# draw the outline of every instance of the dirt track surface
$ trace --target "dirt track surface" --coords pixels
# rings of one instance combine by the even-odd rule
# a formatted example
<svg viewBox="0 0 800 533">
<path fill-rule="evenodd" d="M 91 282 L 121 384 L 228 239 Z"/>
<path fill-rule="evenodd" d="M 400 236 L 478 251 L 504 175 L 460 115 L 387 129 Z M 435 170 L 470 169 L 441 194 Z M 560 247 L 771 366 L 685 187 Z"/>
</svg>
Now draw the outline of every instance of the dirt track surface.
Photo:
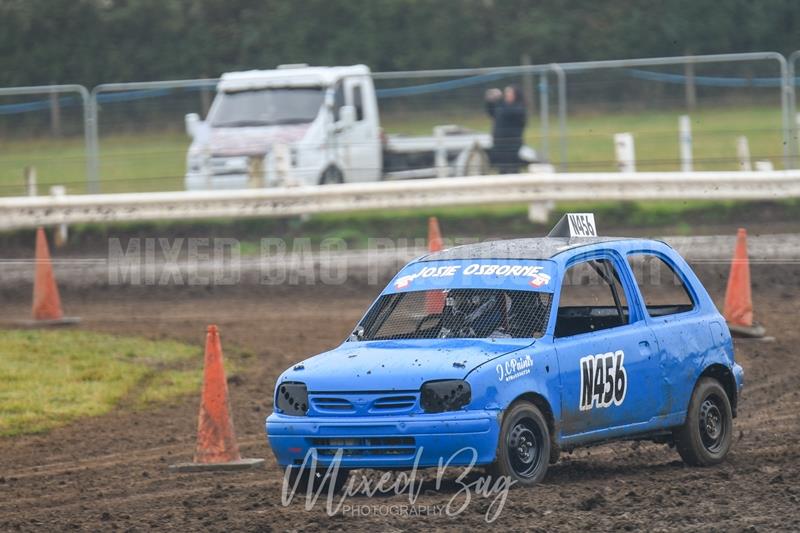
<svg viewBox="0 0 800 533">
<path fill-rule="evenodd" d="M 0 530 L 146 530 L 150 529 L 209 530 L 413 530 L 482 528 L 489 501 L 475 496 L 466 510 L 456 517 L 436 516 L 420 517 L 327 515 L 321 503 L 307 511 L 300 502 L 284 508 L 280 496 L 281 476 L 264 437 L 263 419 L 271 410 L 271 396 L 276 376 L 291 363 L 339 343 L 378 291 L 378 287 L 257 287 L 209 291 L 197 289 L 107 290 L 62 294 L 69 312 L 83 317 L 81 328 L 154 338 L 172 338 L 202 346 L 205 324 L 218 323 L 224 347 L 253 354 L 230 386 L 236 428 L 243 456 L 266 458 L 265 468 L 241 473 L 176 474 L 167 465 L 192 459 L 199 397 L 192 397 L 152 410 L 134 413 L 125 406 L 107 416 L 78 422 L 43 435 L 0 439 Z M 577 451 L 550 468 L 545 482 L 535 489 L 514 489 L 494 526 L 509 531 L 536 529 L 544 531 L 582 529 L 763 531 L 800 529 L 800 411 L 797 307 L 800 266 L 760 265 L 753 270 L 756 313 L 776 342 L 737 341 L 737 359 L 745 367 L 746 385 L 735 424 L 734 446 L 727 462 L 717 467 L 701 469 L 683 466 L 676 452 L 662 445 L 619 443 Z M 29 300 L 15 293 L 4 296 L 0 321 L 29 314 Z M 458 492 L 450 482 L 438 494 L 427 484 L 417 506 L 446 505 Z M 724 268 L 704 266 L 698 272 L 718 302 L 724 286 Z M 352 499 L 352 505 L 407 505 L 407 496 Z"/>
</svg>

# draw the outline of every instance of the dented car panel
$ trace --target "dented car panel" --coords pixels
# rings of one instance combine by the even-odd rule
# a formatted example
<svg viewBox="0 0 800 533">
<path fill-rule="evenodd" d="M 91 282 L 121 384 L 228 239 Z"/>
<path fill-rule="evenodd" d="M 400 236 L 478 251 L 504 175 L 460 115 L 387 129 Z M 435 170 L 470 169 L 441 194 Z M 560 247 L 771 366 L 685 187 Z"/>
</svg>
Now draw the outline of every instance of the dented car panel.
<svg viewBox="0 0 800 533">
<path fill-rule="evenodd" d="M 402 268 L 366 313 L 351 337 L 339 347 L 308 359 L 283 373 L 276 382 L 276 410 L 266 421 L 267 434 L 280 466 L 299 465 L 310 450 L 317 450 L 321 464 L 332 461 L 334 448 L 343 450 L 342 463 L 348 468 L 434 466 L 465 447 L 474 451 L 451 460 L 451 464 L 487 464 L 494 461 L 504 411 L 521 398 L 536 404 L 547 418 L 554 448 L 568 448 L 615 439 L 661 437 L 683 423 L 697 379 L 711 372 L 724 377 L 733 407 L 744 382 L 742 368 L 735 363 L 730 331 L 697 277 L 679 254 L 662 242 L 640 239 L 550 237 L 463 246 L 424 256 Z M 585 278 L 569 279 L 574 267 L 588 265 L 587 271 L 612 288 L 613 305 L 569 305 L 568 290 L 584 290 Z M 308 391 L 308 409 L 304 416 L 292 416 L 280 410 L 281 383 L 304 382 Z M 680 294 L 682 303 L 651 303 L 643 291 L 647 286 L 634 266 L 640 259 L 667 281 L 650 284 L 663 294 Z M 490 320 L 482 309 L 494 309 L 495 328 L 465 327 L 463 322 L 473 317 Z M 438 411 L 457 394 L 464 401 L 443 412 L 433 412 L 424 399 L 441 394 Z M 511 322 L 520 318 L 531 334 L 521 335 Z M 604 289 L 586 283 L 586 294 Z M 519 306 L 535 306 L 525 317 Z M 457 314 L 462 296 L 467 310 Z M 541 332 L 530 329 L 538 319 Z M 444 382 L 434 390 L 428 383 Z"/>
</svg>

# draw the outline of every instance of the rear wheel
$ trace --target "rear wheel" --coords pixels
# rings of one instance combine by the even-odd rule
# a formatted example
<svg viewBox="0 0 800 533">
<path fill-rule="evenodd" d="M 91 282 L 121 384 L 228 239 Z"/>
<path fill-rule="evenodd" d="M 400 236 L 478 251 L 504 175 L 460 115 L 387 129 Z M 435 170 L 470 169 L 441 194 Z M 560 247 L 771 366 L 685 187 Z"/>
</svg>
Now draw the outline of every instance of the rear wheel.
<svg viewBox="0 0 800 533">
<path fill-rule="evenodd" d="M 488 174 L 489 168 L 489 159 L 485 151 L 479 146 L 476 145 L 461 152 L 458 156 L 455 163 L 455 176 L 476 176 Z"/>
<path fill-rule="evenodd" d="M 711 378 L 702 378 L 697 384 L 692 396 L 684 425 L 674 431 L 674 438 L 677 450 L 685 463 L 695 466 L 707 466 L 720 463 L 725 457 L 730 449 L 732 441 L 732 411 L 729 399 L 722 385 L 717 381 Z"/>
<path fill-rule="evenodd" d="M 527 402 L 519 402 L 511 407 L 504 415 L 499 440 L 496 460 L 491 471 L 496 475 L 508 476 L 519 484 L 525 486 L 535 485 L 543 479 L 546 473 L 550 459 L 550 434 L 545 418 L 536 406 Z"/>
</svg>

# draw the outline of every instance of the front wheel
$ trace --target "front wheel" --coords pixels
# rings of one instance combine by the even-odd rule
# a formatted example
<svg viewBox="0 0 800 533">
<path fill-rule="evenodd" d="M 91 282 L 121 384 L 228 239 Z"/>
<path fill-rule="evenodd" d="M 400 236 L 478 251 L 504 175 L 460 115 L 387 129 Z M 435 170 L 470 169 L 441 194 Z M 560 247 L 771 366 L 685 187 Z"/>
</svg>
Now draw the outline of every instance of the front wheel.
<svg viewBox="0 0 800 533">
<path fill-rule="evenodd" d="M 496 475 L 507 476 L 523 486 L 533 486 L 542 480 L 545 476 L 550 458 L 550 450 L 551 446 L 549 430 L 545 418 L 536 406 L 527 402 L 521 402 L 512 406 L 504 415 L 500 433 L 496 460 L 491 471 Z"/>
<path fill-rule="evenodd" d="M 344 183 L 344 176 L 342 172 L 338 167 L 331 165 L 326 168 L 322 173 L 320 177 L 319 183 L 322 185 L 339 184 Z"/>
<path fill-rule="evenodd" d="M 692 395 L 684 425 L 674 431 L 674 438 L 677 449 L 681 457 L 687 464 L 695 466 L 707 466 L 720 463 L 725 457 L 730 449 L 732 441 L 732 411 L 729 399 L 722 385 L 712 378 L 702 378 L 698 382 Z"/>
</svg>

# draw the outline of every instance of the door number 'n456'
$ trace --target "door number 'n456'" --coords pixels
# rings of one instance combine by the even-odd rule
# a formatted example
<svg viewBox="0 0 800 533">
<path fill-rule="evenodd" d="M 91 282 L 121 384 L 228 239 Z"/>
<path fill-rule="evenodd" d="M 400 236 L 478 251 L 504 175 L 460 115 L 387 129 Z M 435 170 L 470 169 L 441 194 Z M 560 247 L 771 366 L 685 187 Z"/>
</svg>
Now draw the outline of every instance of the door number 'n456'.
<svg viewBox="0 0 800 533">
<path fill-rule="evenodd" d="M 627 384 L 627 375 L 624 365 L 624 353 L 621 349 L 616 351 L 586 356 L 580 359 L 581 381 L 580 410 L 585 411 L 594 408 L 606 408 L 612 405 L 620 406 L 625 399 Z"/>
</svg>

